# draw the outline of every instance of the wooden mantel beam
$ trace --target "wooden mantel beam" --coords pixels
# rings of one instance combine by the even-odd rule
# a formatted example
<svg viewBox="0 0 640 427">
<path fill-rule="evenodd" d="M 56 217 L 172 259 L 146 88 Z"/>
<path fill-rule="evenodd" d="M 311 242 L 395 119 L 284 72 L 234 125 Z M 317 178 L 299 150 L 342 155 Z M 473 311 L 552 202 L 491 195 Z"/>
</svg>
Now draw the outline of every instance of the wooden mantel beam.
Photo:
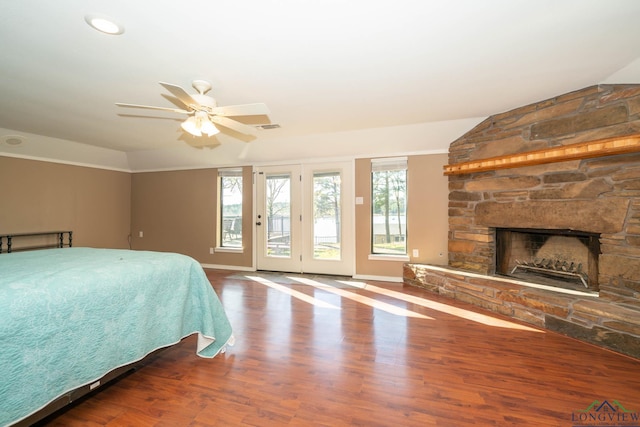
<svg viewBox="0 0 640 427">
<path fill-rule="evenodd" d="M 572 160 L 640 152 L 640 134 L 604 139 L 554 147 L 522 153 L 506 155 L 444 166 L 444 175 L 455 175 L 511 168 Z"/>
</svg>

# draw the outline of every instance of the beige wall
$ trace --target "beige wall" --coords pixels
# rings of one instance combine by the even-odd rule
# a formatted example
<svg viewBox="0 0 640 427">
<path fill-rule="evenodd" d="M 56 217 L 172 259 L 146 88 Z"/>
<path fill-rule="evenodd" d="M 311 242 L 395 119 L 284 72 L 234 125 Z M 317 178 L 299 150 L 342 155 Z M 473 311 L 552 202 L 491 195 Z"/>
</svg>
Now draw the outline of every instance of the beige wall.
<svg viewBox="0 0 640 427">
<path fill-rule="evenodd" d="M 73 245 L 110 248 L 127 248 L 130 225 L 130 202 L 131 174 L 124 172 L 119 172 L 39 161 L 0 156 L 0 234 L 9 233 L 66 230 L 73 230 Z"/>
<path fill-rule="evenodd" d="M 204 264 L 250 267 L 252 263 L 252 172 L 250 167 L 243 168 L 244 193 L 243 214 L 243 241 L 244 249 L 242 253 L 230 253 L 222 252 L 210 254 L 208 249 L 216 247 L 217 231 L 217 202 L 218 196 L 217 169 L 205 169 L 164 172 L 134 173 L 132 179 L 132 205 L 131 216 L 133 249 L 177 252 L 188 255 Z M 139 232 L 143 232 L 143 237 L 139 237 Z"/>
<path fill-rule="evenodd" d="M 140 173 L 133 174 L 29 160 L 0 157 L 0 201 L 0 233 L 42 231 L 58 229 L 74 230 L 74 246 L 86 246 L 124 248 L 128 246 L 127 238 L 130 232 L 132 249 L 179 252 L 193 257 L 203 264 L 233 266 L 247 268 L 252 267 L 253 193 L 251 166 L 243 168 L 245 201 L 243 209 L 243 253 L 209 253 L 209 248 L 216 246 L 217 230 L 217 169 Z M 408 242 L 409 256 L 414 248 L 419 251 L 419 257 L 411 257 L 411 261 L 433 264 L 447 264 L 447 224 L 448 184 L 441 167 L 447 162 L 447 154 L 408 156 Z M 355 163 L 355 197 L 363 197 L 364 204 L 355 206 L 356 275 L 402 277 L 402 262 L 370 260 L 370 159 L 357 159 Z"/>
<path fill-rule="evenodd" d="M 443 174 L 443 167 L 447 162 L 448 154 L 408 156 L 408 182 L 407 245 L 411 263 L 415 262 L 446 265 L 448 256 L 447 251 L 448 225 L 448 180 Z M 356 275 L 371 276 L 402 277 L 402 261 L 370 260 L 371 212 L 371 159 L 357 159 L 355 163 L 355 197 L 363 197 L 364 204 L 355 206 Z M 412 254 L 414 249 L 418 250 L 419 256 L 414 258 Z"/>
</svg>

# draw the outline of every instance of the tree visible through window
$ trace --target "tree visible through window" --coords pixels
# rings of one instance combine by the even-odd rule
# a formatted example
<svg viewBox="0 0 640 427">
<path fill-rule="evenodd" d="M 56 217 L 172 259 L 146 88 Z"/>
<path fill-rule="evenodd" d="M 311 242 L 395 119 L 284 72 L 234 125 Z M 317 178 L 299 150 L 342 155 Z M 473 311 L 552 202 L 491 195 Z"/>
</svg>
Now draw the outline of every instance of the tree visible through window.
<svg viewBox="0 0 640 427">
<path fill-rule="evenodd" d="M 220 239 L 220 247 L 242 247 L 242 184 L 242 169 L 219 169 L 220 189 L 220 228 L 221 232 Z"/>
<path fill-rule="evenodd" d="M 267 251 L 267 255 L 277 257 L 291 257 L 291 176 L 287 174 L 266 175 L 266 199 Z"/>
<path fill-rule="evenodd" d="M 313 178 L 313 206 L 314 228 L 313 235 L 314 259 L 333 260 L 341 260 L 341 175 L 339 171 L 331 172 L 315 172 Z"/>
<path fill-rule="evenodd" d="M 372 234 L 372 240 L 371 245 L 373 254 L 383 254 L 406 255 L 406 237 L 407 233 L 406 224 L 407 189 L 407 165 L 406 158 L 392 158 L 390 159 L 376 159 L 372 161 Z"/>
</svg>

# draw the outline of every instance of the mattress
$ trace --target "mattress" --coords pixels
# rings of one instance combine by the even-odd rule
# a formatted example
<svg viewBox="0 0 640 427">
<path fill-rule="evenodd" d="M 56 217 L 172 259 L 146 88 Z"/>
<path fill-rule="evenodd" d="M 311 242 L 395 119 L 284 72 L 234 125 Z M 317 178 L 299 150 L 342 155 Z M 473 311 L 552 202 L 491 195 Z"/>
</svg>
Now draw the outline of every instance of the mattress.
<svg viewBox="0 0 640 427">
<path fill-rule="evenodd" d="M 194 333 L 198 334 L 197 354 L 202 357 L 214 357 L 234 342 L 231 325 L 217 296 L 200 265 L 192 258 L 180 254 L 143 251 L 85 248 L 65 248 L 4 254 L 0 256 L 0 425 L 10 425 L 39 410 L 58 397 L 78 387 L 92 383 L 114 369 L 142 359 L 155 350 L 172 345 Z"/>
</svg>

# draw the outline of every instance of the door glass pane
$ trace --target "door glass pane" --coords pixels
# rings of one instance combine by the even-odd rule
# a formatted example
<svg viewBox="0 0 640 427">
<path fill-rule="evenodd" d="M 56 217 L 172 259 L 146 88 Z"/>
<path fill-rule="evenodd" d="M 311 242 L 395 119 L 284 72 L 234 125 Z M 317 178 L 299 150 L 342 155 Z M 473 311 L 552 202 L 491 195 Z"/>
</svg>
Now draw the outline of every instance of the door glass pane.
<svg viewBox="0 0 640 427">
<path fill-rule="evenodd" d="M 291 258 L 291 176 L 288 174 L 275 174 L 266 176 L 266 208 L 267 256 Z"/>
<path fill-rule="evenodd" d="M 314 196 L 313 201 L 313 258 L 325 260 L 341 260 L 341 254 L 341 179 L 340 172 L 316 172 L 313 177 Z"/>
</svg>

